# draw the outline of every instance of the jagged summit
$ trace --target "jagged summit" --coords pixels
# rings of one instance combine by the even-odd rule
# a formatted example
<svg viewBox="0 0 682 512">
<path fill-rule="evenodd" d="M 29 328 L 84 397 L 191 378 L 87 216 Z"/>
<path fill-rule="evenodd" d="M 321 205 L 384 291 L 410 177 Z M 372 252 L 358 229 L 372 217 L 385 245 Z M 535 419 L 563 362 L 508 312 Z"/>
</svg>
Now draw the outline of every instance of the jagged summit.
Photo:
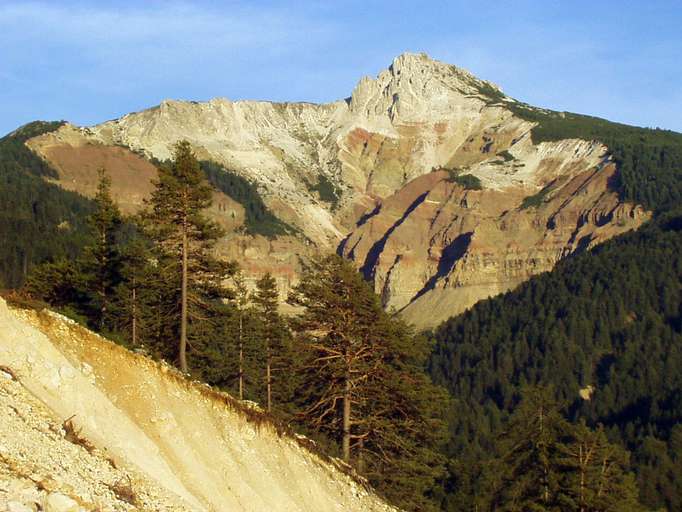
<svg viewBox="0 0 682 512">
<path fill-rule="evenodd" d="M 388 68 L 380 72 L 376 78 L 364 77 L 358 83 L 351 96 L 350 107 L 352 111 L 371 116 L 387 114 L 393 121 L 401 117 L 408 121 L 420 119 L 430 111 L 433 114 L 453 114 L 457 107 L 463 105 L 480 107 L 490 99 L 485 96 L 491 92 L 501 96 L 502 90 L 495 84 L 479 79 L 466 70 L 431 58 L 426 53 L 403 53 L 395 58 Z"/>
<path fill-rule="evenodd" d="M 405 52 L 395 57 L 390 64 L 375 77 L 365 76 L 360 79 L 349 97 L 326 104 L 318 104 L 304 101 L 294 102 L 272 102 L 260 100 L 231 100 L 225 97 L 216 97 L 204 102 L 167 98 L 156 105 L 140 112 L 133 112 L 109 123 L 121 123 L 133 116 L 148 112 L 154 112 L 165 115 L 183 108 L 192 106 L 200 110 L 215 110 L 220 111 L 242 105 L 247 106 L 259 105 L 272 106 L 279 110 L 291 108 L 334 111 L 346 105 L 350 107 L 351 112 L 363 113 L 368 116 L 387 115 L 393 119 L 401 113 L 409 116 L 410 108 L 404 108 L 404 102 L 426 104 L 433 110 L 433 100 L 452 100 L 453 98 L 487 100 L 486 95 L 493 91 L 499 95 L 503 95 L 500 87 L 489 81 L 480 79 L 467 70 L 432 58 L 425 53 Z M 446 106 L 451 106 L 452 101 L 446 101 Z M 422 112 L 412 112 L 413 116 Z M 403 105 L 394 105 L 402 101 Z"/>
<path fill-rule="evenodd" d="M 421 74 L 440 74 L 444 76 L 454 76 L 466 85 L 470 85 L 473 83 L 482 84 L 486 84 L 501 92 L 501 90 L 496 84 L 479 78 L 469 71 L 458 66 L 434 59 L 424 52 L 415 53 L 409 52 L 404 52 L 393 59 L 392 64 L 387 69 L 396 75 L 411 75 L 415 76 Z"/>
</svg>

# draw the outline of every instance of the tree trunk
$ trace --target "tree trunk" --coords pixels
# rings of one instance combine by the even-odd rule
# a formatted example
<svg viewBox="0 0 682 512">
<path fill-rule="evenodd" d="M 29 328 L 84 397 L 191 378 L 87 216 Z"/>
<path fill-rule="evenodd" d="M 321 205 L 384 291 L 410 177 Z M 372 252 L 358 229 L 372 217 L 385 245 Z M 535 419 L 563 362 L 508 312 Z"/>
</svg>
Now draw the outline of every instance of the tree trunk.
<svg viewBox="0 0 682 512">
<path fill-rule="evenodd" d="M 364 438 L 360 438 L 359 440 L 357 460 L 357 470 L 360 475 L 364 474 L 365 469 L 364 450 Z"/>
<path fill-rule="evenodd" d="M 239 330 L 238 334 L 239 352 L 239 396 L 240 400 L 244 400 L 244 382 L 243 353 L 243 341 L 242 337 L 243 327 L 243 313 L 240 308 L 239 313 Z"/>
<path fill-rule="evenodd" d="M 583 455 L 583 447 L 581 444 L 579 447 L 580 479 L 580 489 L 579 498 L 580 508 L 580 512 L 585 512 L 585 474 L 587 463 L 586 459 Z"/>
<path fill-rule="evenodd" d="M 343 459 L 346 463 L 350 463 L 350 447 L 351 425 L 351 391 L 350 372 L 346 371 L 343 399 L 343 432 L 342 445 Z"/>
<path fill-rule="evenodd" d="M 132 298 L 132 345 L 136 347 L 137 341 L 137 318 L 136 287 L 136 282 L 133 277 Z"/>
<path fill-rule="evenodd" d="M 182 271 L 181 294 L 181 313 L 180 332 L 179 355 L 180 368 L 183 373 L 188 373 L 188 368 L 186 356 L 187 336 L 188 312 L 188 299 L 187 295 L 188 281 L 188 246 L 187 219 L 185 218 L 183 222 L 182 243 Z"/>
<path fill-rule="evenodd" d="M 103 331 L 107 306 L 106 305 L 107 296 L 106 298 L 106 274 L 107 258 L 105 253 L 106 249 L 106 231 L 102 229 L 100 236 L 102 255 L 99 272 L 100 272 L 100 288 L 99 292 L 101 299 L 99 326 L 99 330 Z"/>
<path fill-rule="evenodd" d="M 543 469 L 543 498 L 545 503 L 549 503 L 549 473 L 548 468 L 545 462 Z M 544 405 L 541 405 L 539 410 L 540 432 L 541 438 L 544 437 Z"/>
<path fill-rule="evenodd" d="M 270 343 L 268 340 L 266 349 L 267 353 L 266 354 L 266 370 L 267 392 L 267 411 L 269 412 L 271 411 L 272 401 L 271 376 L 271 354 Z"/>
</svg>

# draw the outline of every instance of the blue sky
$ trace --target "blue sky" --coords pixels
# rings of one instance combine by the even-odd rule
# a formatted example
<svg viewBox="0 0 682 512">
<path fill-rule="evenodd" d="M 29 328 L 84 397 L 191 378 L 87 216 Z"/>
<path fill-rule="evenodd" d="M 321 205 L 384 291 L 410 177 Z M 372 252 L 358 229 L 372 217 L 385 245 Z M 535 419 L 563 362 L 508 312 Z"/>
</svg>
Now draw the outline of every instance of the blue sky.
<svg viewBox="0 0 682 512">
<path fill-rule="evenodd" d="M 361 75 L 374 76 L 403 51 L 424 51 L 433 57 L 462 67 L 501 86 L 507 94 L 534 105 L 601 116 L 618 122 L 682 130 L 682 1 L 519 0 L 515 1 L 320 1 L 298 2 L 256 1 L 107 2 L 57 1 L 43 2 L 0 0 L 0 135 L 32 119 L 65 119 L 80 125 L 93 124 L 154 105 L 166 98 L 204 100 L 217 96 L 239 99 L 325 102 L 349 96 Z"/>
</svg>

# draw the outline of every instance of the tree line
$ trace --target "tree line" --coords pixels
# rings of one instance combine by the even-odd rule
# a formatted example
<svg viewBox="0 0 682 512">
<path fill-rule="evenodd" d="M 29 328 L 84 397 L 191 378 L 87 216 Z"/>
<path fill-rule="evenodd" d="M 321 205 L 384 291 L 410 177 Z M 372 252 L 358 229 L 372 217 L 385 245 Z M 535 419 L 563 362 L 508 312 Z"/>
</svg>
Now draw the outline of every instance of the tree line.
<svg viewBox="0 0 682 512">
<path fill-rule="evenodd" d="M 301 313 L 288 318 L 279 313 L 280 297 L 274 277 L 266 273 L 250 287 L 238 264 L 218 258 L 214 245 L 224 232 L 203 214 L 211 201 L 211 189 L 189 143 L 183 140 L 174 147 L 173 160 L 160 164 L 155 187 L 142 212 L 125 219 L 111 197 L 111 181 L 105 170 L 101 170 L 94 211 L 88 216 L 91 240 L 76 257 L 48 262 L 32 269 L 23 291 L 125 345 L 175 363 L 180 370 L 246 400 L 256 401 L 274 416 L 313 438 L 330 454 L 339 456 L 391 501 L 408 510 L 437 510 L 434 487 L 445 472 L 439 448 L 445 436 L 446 391 L 433 385 L 424 368 L 431 348 L 426 340 L 415 335 L 407 325 L 382 309 L 380 301 L 352 264 L 334 255 L 311 261 L 288 299 Z"/>
</svg>

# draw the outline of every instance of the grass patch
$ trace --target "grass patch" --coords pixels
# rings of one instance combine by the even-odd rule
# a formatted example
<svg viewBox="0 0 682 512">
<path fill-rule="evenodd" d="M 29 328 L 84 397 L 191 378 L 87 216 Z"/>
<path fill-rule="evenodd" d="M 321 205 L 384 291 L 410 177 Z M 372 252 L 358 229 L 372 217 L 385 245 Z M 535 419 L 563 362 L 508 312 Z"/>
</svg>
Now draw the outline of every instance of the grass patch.
<svg viewBox="0 0 682 512">
<path fill-rule="evenodd" d="M 618 192 L 621 199 L 638 203 L 657 213 L 669 210 L 682 202 L 682 133 L 662 129 L 631 126 L 587 115 L 537 108 L 522 102 L 512 100 L 490 85 L 483 83 L 476 86 L 487 105 L 502 105 L 519 118 L 538 124 L 531 131 L 533 143 L 550 142 L 571 139 L 596 140 L 606 145 L 619 171 L 617 177 L 611 184 L 612 189 Z"/>
<path fill-rule="evenodd" d="M 307 183 L 308 190 L 312 192 L 316 192 L 321 200 L 331 204 L 332 208 L 335 208 L 338 204 L 340 197 L 340 190 L 324 175 L 320 174 L 318 178 L 318 183 L 315 185 L 311 185 Z"/>
<path fill-rule="evenodd" d="M 462 174 L 461 170 L 455 169 L 438 169 L 447 171 L 449 175 L 448 181 L 452 183 L 456 183 L 466 190 L 482 190 L 483 188 L 482 184 L 479 178 L 471 174 Z"/>
<path fill-rule="evenodd" d="M 550 184 L 541 190 L 537 193 L 533 195 L 524 198 L 521 204 L 520 209 L 539 208 L 545 201 L 547 196 L 551 189 Z"/>
<path fill-rule="evenodd" d="M 612 188 L 617 191 L 622 199 L 641 204 L 648 209 L 658 213 L 669 210 L 682 202 L 682 134 L 668 130 L 637 127 L 608 121 L 600 118 L 578 114 L 537 109 L 521 103 L 510 103 L 506 106 L 517 116 L 529 121 L 539 123 L 532 130 L 532 138 L 535 143 L 556 141 L 573 138 L 598 141 L 606 145 L 619 171 L 617 177 L 611 184 Z"/>
<path fill-rule="evenodd" d="M 497 156 L 501 157 L 505 163 L 510 162 L 516 160 L 516 159 L 508 150 L 504 150 L 497 153 Z"/>
<path fill-rule="evenodd" d="M 488 106 L 498 104 L 504 104 L 505 95 L 500 90 L 488 83 L 483 82 L 477 83 L 475 85 L 480 95 L 485 98 L 485 102 Z"/>
</svg>

